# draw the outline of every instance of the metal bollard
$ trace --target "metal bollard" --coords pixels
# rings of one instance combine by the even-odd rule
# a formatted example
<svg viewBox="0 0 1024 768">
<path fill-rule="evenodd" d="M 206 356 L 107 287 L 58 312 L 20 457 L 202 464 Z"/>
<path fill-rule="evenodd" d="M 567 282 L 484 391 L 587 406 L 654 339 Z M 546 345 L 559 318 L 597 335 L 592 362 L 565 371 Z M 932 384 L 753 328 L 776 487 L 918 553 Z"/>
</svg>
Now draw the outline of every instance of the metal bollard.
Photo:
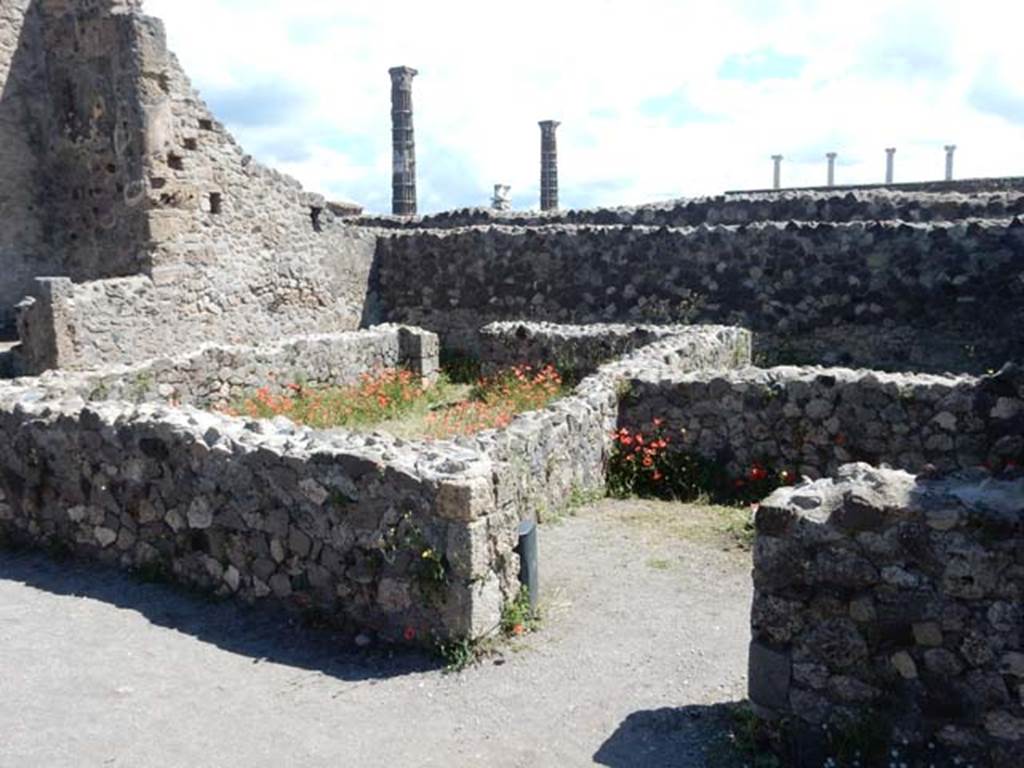
<svg viewBox="0 0 1024 768">
<path fill-rule="evenodd" d="M 533 614 L 537 612 L 539 596 L 538 565 L 538 529 L 535 521 L 525 521 L 519 525 L 519 543 L 515 550 L 520 558 L 520 581 L 528 590 L 530 609 Z"/>
</svg>

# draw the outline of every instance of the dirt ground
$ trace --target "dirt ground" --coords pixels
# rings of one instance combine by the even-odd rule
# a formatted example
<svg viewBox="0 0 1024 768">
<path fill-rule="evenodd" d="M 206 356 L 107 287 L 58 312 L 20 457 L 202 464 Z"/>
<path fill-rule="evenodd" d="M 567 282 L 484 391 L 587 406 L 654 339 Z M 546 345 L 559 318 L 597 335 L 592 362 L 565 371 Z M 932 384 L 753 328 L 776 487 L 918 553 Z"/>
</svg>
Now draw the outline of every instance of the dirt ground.
<svg viewBox="0 0 1024 768">
<path fill-rule="evenodd" d="M 127 575 L 32 554 L 0 552 L 0 768 L 84 766 L 150 767 L 409 766 L 730 766 L 738 763 L 726 747 L 727 704 L 744 699 L 750 598 L 749 554 L 737 548 L 736 512 L 648 502 L 604 500 L 540 528 L 544 618 L 541 630 L 505 646 L 502 652 L 458 674 L 446 673 L 435 658 L 378 647 L 344 647 L 330 634 L 292 626 L 280 617 L 224 603 L 211 603 L 163 585 L 145 584 Z"/>
</svg>

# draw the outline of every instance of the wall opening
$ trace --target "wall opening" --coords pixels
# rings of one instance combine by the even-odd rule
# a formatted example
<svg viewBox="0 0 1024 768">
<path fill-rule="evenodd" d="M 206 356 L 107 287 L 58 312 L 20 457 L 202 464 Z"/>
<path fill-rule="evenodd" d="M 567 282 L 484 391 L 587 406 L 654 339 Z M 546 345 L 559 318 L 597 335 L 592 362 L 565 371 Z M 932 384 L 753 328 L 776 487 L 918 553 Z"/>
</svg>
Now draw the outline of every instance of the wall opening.
<svg viewBox="0 0 1024 768">
<path fill-rule="evenodd" d="M 213 121 L 210 119 L 199 119 L 198 123 L 201 130 L 209 131 L 213 131 Z"/>
<path fill-rule="evenodd" d="M 323 208 L 314 206 L 310 208 L 311 214 L 311 219 L 313 230 L 318 233 L 322 232 L 322 223 L 321 219 Z"/>
<path fill-rule="evenodd" d="M 210 211 L 211 214 L 216 215 L 222 213 L 223 201 L 222 193 L 214 192 L 209 195 Z"/>
<path fill-rule="evenodd" d="M 184 146 L 186 150 L 192 151 L 197 150 L 198 146 L 198 139 L 190 137 L 184 139 Z"/>
<path fill-rule="evenodd" d="M 167 159 L 168 166 L 174 170 L 184 170 L 184 162 L 182 157 L 174 153 L 169 153 Z"/>
</svg>

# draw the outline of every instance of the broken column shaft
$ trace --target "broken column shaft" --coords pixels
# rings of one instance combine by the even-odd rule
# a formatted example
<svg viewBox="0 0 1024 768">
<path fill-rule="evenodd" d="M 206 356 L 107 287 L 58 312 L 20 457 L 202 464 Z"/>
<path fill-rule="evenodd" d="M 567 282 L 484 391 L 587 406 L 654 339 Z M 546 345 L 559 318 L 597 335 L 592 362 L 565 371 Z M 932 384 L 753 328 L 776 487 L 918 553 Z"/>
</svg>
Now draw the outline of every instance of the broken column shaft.
<svg viewBox="0 0 1024 768">
<path fill-rule="evenodd" d="M 837 152 L 830 152 L 826 154 L 828 163 L 827 178 L 827 187 L 835 187 L 835 161 L 837 156 Z"/>
<path fill-rule="evenodd" d="M 887 155 L 886 160 L 886 169 L 885 182 L 887 185 L 893 183 L 894 179 L 894 157 L 896 150 L 895 148 L 888 148 L 885 150 Z"/>
<path fill-rule="evenodd" d="M 560 124 L 558 121 L 548 120 L 539 122 L 542 136 L 541 149 L 541 211 L 555 211 L 559 208 L 558 191 L 558 164 L 556 130 Z"/>
<path fill-rule="evenodd" d="M 781 163 L 783 159 L 783 155 L 773 155 L 772 158 L 774 164 L 773 177 L 773 189 L 778 190 L 781 188 Z"/>
<path fill-rule="evenodd" d="M 946 155 L 945 168 L 945 181 L 953 181 L 953 165 L 954 153 L 956 149 L 956 145 L 946 145 L 945 148 Z"/>
<path fill-rule="evenodd" d="M 419 73 L 414 69 L 402 66 L 389 69 L 392 82 L 393 180 L 392 212 L 396 215 L 415 215 L 417 211 L 415 146 L 413 124 L 412 99 L 412 80 Z"/>
</svg>

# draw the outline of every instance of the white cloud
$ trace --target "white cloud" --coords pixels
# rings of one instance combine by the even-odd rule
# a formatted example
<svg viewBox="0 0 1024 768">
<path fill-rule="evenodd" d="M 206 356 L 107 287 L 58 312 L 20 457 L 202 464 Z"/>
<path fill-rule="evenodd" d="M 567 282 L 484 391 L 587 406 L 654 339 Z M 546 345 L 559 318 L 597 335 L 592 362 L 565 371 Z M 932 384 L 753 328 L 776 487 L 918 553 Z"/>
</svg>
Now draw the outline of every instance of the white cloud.
<svg viewBox="0 0 1024 768">
<path fill-rule="evenodd" d="M 632 3 L 521 0 L 496 4 L 465 0 L 351 2 L 323 0 L 146 0 L 147 12 L 165 19 L 171 45 L 202 92 L 231 107 L 221 116 L 254 155 L 299 177 L 307 186 L 386 210 L 390 193 L 389 67 L 403 63 L 420 69 L 414 94 L 421 210 L 485 203 L 494 182 L 511 183 L 517 206 L 536 206 L 539 166 L 539 119 L 559 118 L 562 205 L 621 204 L 763 186 L 771 180 L 771 153 L 786 154 L 785 184 L 822 183 L 826 150 L 840 152 L 839 182 L 880 181 L 886 146 L 897 146 L 898 180 L 937 178 L 943 170 L 943 144 L 957 143 L 957 176 L 1024 174 L 1024 125 L 1011 119 L 1024 94 L 1019 76 L 1024 56 L 1016 38 L 1024 18 L 1024 6 L 996 0 L 864 0 L 860 2 L 636 0 Z M 723 61 L 737 56 L 756 61 L 767 51 L 804 64 L 793 79 L 741 80 L 718 77 Z M 258 98 L 261 86 L 281 110 L 245 109 L 224 94 Z M 679 94 L 679 114 L 672 114 L 673 94 Z"/>
</svg>

